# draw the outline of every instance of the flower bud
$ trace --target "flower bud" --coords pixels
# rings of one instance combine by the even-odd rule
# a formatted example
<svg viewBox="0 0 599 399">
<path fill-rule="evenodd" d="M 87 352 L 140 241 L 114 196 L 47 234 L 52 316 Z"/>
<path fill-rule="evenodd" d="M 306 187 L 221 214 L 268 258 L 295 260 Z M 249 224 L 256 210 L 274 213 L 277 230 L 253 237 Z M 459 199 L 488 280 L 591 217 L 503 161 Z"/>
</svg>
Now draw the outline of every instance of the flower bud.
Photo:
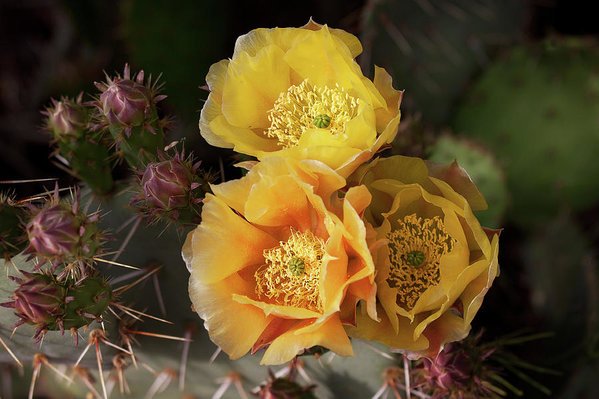
<svg viewBox="0 0 599 399">
<path fill-rule="evenodd" d="M 80 239 L 78 222 L 72 211 L 61 204 L 58 204 L 45 209 L 41 209 L 27 225 L 26 229 L 29 239 L 31 251 L 40 256 L 48 257 L 63 256 L 72 252 Z"/>
<path fill-rule="evenodd" d="M 81 103 L 81 96 L 75 101 L 68 98 L 63 98 L 59 101 L 52 99 L 52 107 L 47 108 L 45 112 L 43 112 L 46 116 L 46 126 L 49 131 L 53 133 L 56 139 L 66 136 L 80 137 L 82 130 L 86 127 L 88 120 L 88 114 L 85 108 Z"/>
<path fill-rule="evenodd" d="M 131 200 L 135 205 L 153 221 L 164 218 L 183 223 L 198 223 L 201 202 L 205 193 L 208 189 L 208 178 L 202 177 L 197 173 L 199 162 L 194 164 L 191 156 L 186 159 L 183 151 L 170 157 L 163 153 L 159 154 L 160 161 L 149 163 L 139 175 L 140 193 Z"/>
<path fill-rule="evenodd" d="M 444 390 L 450 390 L 461 387 L 466 385 L 471 374 L 472 368 L 472 361 L 466 352 L 455 347 L 455 345 L 447 344 L 434 361 L 425 358 L 422 363 L 423 375 L 429 386 Z"/>
<path fill-rule="evenodd" d="M 38 257 L 42 262 L 38 264 L 37 269 L 46 262 L 51 262 L 54 271 L 61 263 L 66 264 L 77 261 L 80 266 L 83 275 L 85 275 L 85 265 L 90 264 L 93 257 L 99 252 L 104 241 L 104 237 L 97 224 L 99 217 L 97 213 L 87 215 L 79 209 L 78 193 L 73 203 L 60 202 L 57 190 L 53 198 L 49 199 L 44 207 L 38 208 L 32 207 L 32 216 L 26 226 L 29 245 L 23 253 Z"/>
<path fill-rule="evenodd" d="M 146 115 L 149 111 L 151 103 L 148 89 L 142 83 L 132 80 L 125 76 L 124 78 L 116 77 L 112 79 L 108 79 L 108 83 L 100 97 L 100 101 L 103 113 L 108 119 L 111 124 L 118 125 L 136 126 L 142 124 Z"/>
<path fill-rule="evenodd" d="M 24 273 L 26 280 L 16 279 L 19 284 L 13 295 L 14 309 L 23 322 L 30 324 L 45 325 L 50 324 L 55 320 L 56 316 L 62 313 L 62 307 L 64 300 L 64 290 L 54 281 L 53 277 L 39 273 Z"/>
<path fill-rule="evenodd" d="M 166 210 L 170 210 L 187 206 L 187 196 L 191 189 L 191 172 L 185 164 L 181 160 L 176 157 L 175 159 L 152 163 L 148 164 L 142 178 L 141 183 L 144 193 L 146 201 L 154 207 Z"/>
</svg>

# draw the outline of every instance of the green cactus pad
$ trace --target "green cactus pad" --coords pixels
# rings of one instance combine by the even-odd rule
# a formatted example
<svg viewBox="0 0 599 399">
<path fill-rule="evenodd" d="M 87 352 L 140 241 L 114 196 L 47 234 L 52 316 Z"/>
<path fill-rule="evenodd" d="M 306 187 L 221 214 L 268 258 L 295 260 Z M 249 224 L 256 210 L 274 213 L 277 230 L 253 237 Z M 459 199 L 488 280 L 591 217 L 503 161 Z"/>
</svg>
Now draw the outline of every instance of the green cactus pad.
<svg viewBox="0 0 599 399">
<path fill-rule="evenodd" d="M 157 117 L 152 125 L 155 133 L 153 133 L 142 125 L 133 127 L 128 135 L 125 131 L 126 127 L 118 126 L 109 126 L 109 130 L 118 146 L 118 151 L 132 168 L 137 169 L 143 168 L 146 164 L 157 161 L 157 151 L 163 149 L 164 145 L 164 133 L 158 122 Z"/>
<path fill-rule="evenodd" d="M 72 300 L 68 300 L 65 306 L 64 325 L 64 329 L 79 328 L 87 325 L 95 319 L 88 317 L 90 316 L 100 317 L 113 299 L 112 289 L 108 283 L 101 278 L 94 278 L 88 277 L 80 284 L 76 286 L 66 286 L 66 298 L 72 297 Z"/>
<path fill-rule="evenodd" d="M 572 39 L 528 47 L 518 47 L 492 65 L 473 87 L 465 102 L 458 109 L 453 124 L 454 130 L 480 141 L 494 153 L 507 174 L 508 187 L 513 197 L 512 207 L 507 213 L 511 219 L 522 225 L 541 222 L 554 215 L 556 208 L 566 205 L 575 210 L 581 210 L 594 203 L 599 197 L 599 167 L 596 161 L 599 145 L 597 117 L 599 113 L 599 76 L 597 72 L 599 53 L 595 44 L 582 42 Z"/>
<path fill-rule="evenodd" d="M 86 183 L 95 194 L 102 195 L 108 194 L 112 189 L 114 185 L 112 174 L 112 162 L 108 148 L 94 140 L 90 140 L 89 136 L 84 135 L 80 137 L 75 141 L 70 141 L 68 137 L 66 141 L 62 141 L 57 144 L 59 153 L 70 162 L 72 174 Z"/>
<path fill-rule="evenodd" d="M 446 135 L 439 138 L 433 146 L 429 148 L 430 153 L 429 160 L 441 163 L 447 163 L 456 160 L 468 173 L 487 201 L 488 209 L 476 212 L 477 217 L 482 225 L 490 227 L 499 227 L 508 202 L 508 194 L 504 174 L 492 154 L 481 146 L 470 141 Z"/>
</svg>

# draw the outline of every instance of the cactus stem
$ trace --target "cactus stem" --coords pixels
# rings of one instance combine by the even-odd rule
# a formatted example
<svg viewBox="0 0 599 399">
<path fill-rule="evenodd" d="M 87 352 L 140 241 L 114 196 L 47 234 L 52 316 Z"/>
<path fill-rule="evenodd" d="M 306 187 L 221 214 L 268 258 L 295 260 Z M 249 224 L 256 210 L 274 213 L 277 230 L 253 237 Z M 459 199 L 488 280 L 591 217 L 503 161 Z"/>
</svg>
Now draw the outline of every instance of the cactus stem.
<svg viewBox="0 0 599 399">
<path fill-rule="evenodd" d="M 22 369 L 23 369 L 23 365 L 17 357 L 13 352 L 6 344 L 4 340 L 0 336 L 0 343 L 6 350 L 9 354 L 21 368 Z"/>
</svg>

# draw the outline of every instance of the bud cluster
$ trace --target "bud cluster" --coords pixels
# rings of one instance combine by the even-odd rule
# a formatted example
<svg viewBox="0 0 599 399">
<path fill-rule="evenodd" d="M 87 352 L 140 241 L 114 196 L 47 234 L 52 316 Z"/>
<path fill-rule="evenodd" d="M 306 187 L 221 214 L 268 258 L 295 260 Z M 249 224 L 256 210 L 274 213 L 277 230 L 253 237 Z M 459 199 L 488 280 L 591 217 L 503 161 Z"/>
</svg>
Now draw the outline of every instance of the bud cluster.
<svg viewBox="0 0 599 399">
<path fill-rule="evenodd" d="M 115 144 L 118 156 L 124 158 L 131 167 L 136 168 L 142 167 L 145 163 L 156 161 L 156 151 L 164 146 L 164 134 L 163 130 L 167 123 L 167 119 L 159 120 L 156 104 L 167 96 L 158 94 L 162 85 L 152 81 L 151 76 L 144 84 L 144 71 L 132 75 L 128 65 L 126 65 L 123 74 L 112 77 L 106 76 L 106 82 L 95 83 L 101 93 L 94 103 L 97 110 L 95 117 L 95 130 L 108 130 Z"/>
<path fill-rule="evenodd" d="M 74 100 L 65 96 L 59 101 L 52 99 L 52 105 L 42 112 L 46 116 L 45 123 L 46 130 L 53 135 L 54 153 L 61 156 L 67 162 L 70 167 L 71 174 L 87 183 L 94 193 L 105 195 L 113 189 L 112 164 L 109 148 L 110 144 L 101 132 L 93 132 L 90 126 L 91 115 L 93 108 L 82 102 L 82 93 Z"/>
<path fill-rule="evenodd" d="M 164 129 L 168 123 L 168 118 L 159 119 L 156 104 L 167 96 L 159 94 L 162 85 L 150 78 L 145 81 L 143 70 L 133 76 L 127 64 L 122 75 L 107 76 L 105 82 L 95 84 L 100 91 L 91 102 L 82 102 L 83 92 L 76 98 L 63 97 L 59 100 L 52 99 L 51 104 L 42 112 L 45 117 L 45 130 L 53 136 L 54 153 L 66 165 L 73 176 L 87 183 L 94 193 L 107 196 L 114 188 L 113 171 L 117 159 L 124 159 L 131 168 L 139 168 L 150 162 L 157 161 L 157 150 L 164 147 Z"/>
<path fill-rule="evenodd" d="M 556 374 L 553 370 L 546 369 L 526 362 L 508 351 L 504 347 L 541 338 L 546 335 L 542 334 L 527 336 L 509 336 L 485 343 L 480 342 L 482 331 L 475 335 L 468 337 L 462 341 L 447 344 L 435 359 L 422 358 L 416 362 L 413 372 L 415 385 L 418 390 L 432 399 L 448 398 L 453 399 L 478 399 L 506 397 L 508 390 L 518 396 L 522 396 L 522 392 L 504 378 L 505 370 L 520 376 L 523 370 L 534 370 L 538 372 L 549 374 Z M 530 377 L 526 381 L 540 391 L 547 393 L 547 388 Z"/>
<path fill-rule="evenodd" d="M 15 314 L 20 319 L 11 329 L 23 324 L 28 324 L 36 326 L 35 339 L 39 342 L 47 330 L 57 330 L 61 331 L 80 328 L 99 318 L 106 309 L 112 298 L 112 291 L 107 282 L 100 278 L 89 277 L 78 281 L 68 278 L 61 281 L 51 274 L 22 272 L 25 279 L 11 277 L 18 285 L 9 301 L 0 305 L 15 309 Z"/>
</svg>

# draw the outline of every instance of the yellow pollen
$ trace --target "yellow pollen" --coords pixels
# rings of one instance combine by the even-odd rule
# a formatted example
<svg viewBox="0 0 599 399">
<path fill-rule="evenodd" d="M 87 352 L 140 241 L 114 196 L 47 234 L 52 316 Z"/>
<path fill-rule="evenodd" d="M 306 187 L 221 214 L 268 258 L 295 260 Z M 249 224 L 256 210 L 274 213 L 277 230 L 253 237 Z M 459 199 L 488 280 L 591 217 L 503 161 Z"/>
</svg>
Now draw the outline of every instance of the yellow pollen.
<svg viewBox="0 0 599 399">
<path fill-rule="evenodd" d="M 293 85 L 286 91 L 280 94 L 272 109 L 268 111 L 268 120 L 272 123 L 265 132 L 268 137 L 277 138 L 280 146 L 287 148 L 297 145 L 301 136 L 307 129 L 322 128 L 329 130 L 331 135 L 339 135 L 345 133 L 345 124 L 356 116 L 358 111 L 359 100 L 351 96 L 341 87 L 337 84 L 334 88 L 313 86 L 306 79 L 300 85 Z M 322 122 L 323 115 L 327 117 L 328 124 Z"/>
<path fill-rule="evenodd" d="M 386 280 L 390 287 L 397 290 L 398 304 L 409 310 L 413 308 L 419 298 L 429 287 L 439 285 L 440 271 L 439 267 L 441 256 L 451 252 L 456 241 L 447 232 L 441 218 L 437 216 L 430 218 L 421 218 L 413 214 L 399 220 L 399 228 L 387 234 L 391 267 L 388 278 Z"/>
<path fill-rule="evenodd" d="M 309 231 L 302 233 L 292 230 L 289 239 L 285 242 L 281 241 L 279 246 L 262 251 L 266 263 L 253 274 L 256 280 L 256 292 L 259 298 L 264 296 L 277 304 L 303 308 L 319 312 L 323 310 L 320 295 L 320 279 L 321 269 L 324 253 L 324 242 Z M 298 264 L 303 261 L 303 272 L 299 274 L 297 269 L 289 265 Z"/>
</svg>

